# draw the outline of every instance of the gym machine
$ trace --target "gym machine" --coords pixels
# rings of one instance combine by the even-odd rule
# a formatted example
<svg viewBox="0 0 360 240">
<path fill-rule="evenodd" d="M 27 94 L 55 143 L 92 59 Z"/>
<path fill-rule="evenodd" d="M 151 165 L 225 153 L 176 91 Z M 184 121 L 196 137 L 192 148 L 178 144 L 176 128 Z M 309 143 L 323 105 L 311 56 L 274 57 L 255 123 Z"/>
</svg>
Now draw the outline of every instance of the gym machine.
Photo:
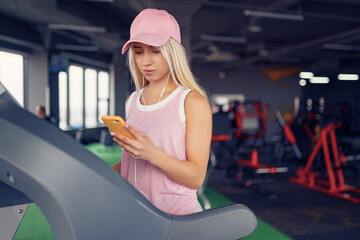
<svg viewBox="0 0 360 240">
<path fill-rule="evenodd" d="M 17 105 L 4 86 L 0 85 L 0 239 L 5 240 L 12 239 L 22 219 L 28 204 L 32 202 L 36 203 L 45 215 L 51 226 L 57 240 L 130 239 L 238 239 L 246 236 L 253 232 L 257 226 L 257 220 L 252 211 L 244 205 L 236 204 L 184 216 L 170 215 L 159 210 L 150 203 L 127 182 L 104 162 L 85 148 L 70 136 L 54 126 Z"/>
<path fill-rule="evenodd" d="M 346 157 L 339 151 L 335 133 L 335 130 L 341 126 L 341 123 L 331 122 L 320 130 L 320 137 L 316 144 L 307 161 L 305 166 L 298 169 L 295 177 L 289 178 L 289 181 L 336 197 L 355 203 L 360 203 L 360 198 L 349 194 L 351 192 L 359 194 L 360 192 L 360 188 L 348 185 L 345 184 L 344 175 L 342 167 L 347 161 Z M 326 176 L 322 177 L 320 172 L 313 171 L 311 168 L 318 154 L 321 154 L 321 149 L 323 152 L 323 158 L 326 171 Z M 331 149 L 328 147 L 331 146 Z"/>
<path fill-rule="evenodd" d="M 222 107 L 219 107 L 220 110 L 213 114 L 213 127 L 212 146 L 217 156 L 217 164 L 224 168 L 228 177 L 235 177 L 237 182 L 242 183 L 246 186 L 255 184 L 259 184 L 260 193 L 263 195 L 269 195 L 265 189 L 265 182 L 270 180 L 275 174 L 282 174 L 288 171 L 287 167 L 267 165 L 259 162 L 259 150 L 255 147 L 256 141 L 262 139 L 266 131 L 267 105 L 257 101 L 247 101 L 243 102 L 234 102 L 232 108 L 227 112 L 221 111 Z M 250 159 L 243 159 L 247 154 L 251 150 Z"/>
</svg>

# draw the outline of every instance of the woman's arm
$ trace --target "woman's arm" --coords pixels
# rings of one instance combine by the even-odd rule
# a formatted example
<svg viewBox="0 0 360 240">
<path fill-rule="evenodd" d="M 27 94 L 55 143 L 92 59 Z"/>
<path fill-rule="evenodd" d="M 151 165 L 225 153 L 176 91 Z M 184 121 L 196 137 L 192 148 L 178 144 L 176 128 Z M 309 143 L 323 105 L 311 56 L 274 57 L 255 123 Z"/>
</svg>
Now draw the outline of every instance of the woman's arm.
<svg viewBox="0 0 360 240">
<path fill-rule="evenodd" d="M 209 157 L 210 148 L 212 131 L 212 116 L 210 107 L 207 99 L 195 91 L 191 91 L 188 95 L 185 100 L 186 128 L 186 147 L 187 161 L 173 161 L 173 163 L 165 164 L 158 163 L 159 166 L 165 173 L 169 177 L 173 180 L 181 184 L 195 189 L 200 187 L 205 179 Z M 160 162 L 161 159 L 154 158 Z"/>
<path fill-rule="evenodd" d="M 134 137 L 134 139 L 130 139 L 117 134 L 113 134 L 115 140 L 123 149 L 127 151 L 130 156 L 136 159 L 146 160 L 158 167 L 171 179 L 176 182 L 185 186 L 195 189 L 201 186 L 205 178 L 209 156 L 212 128 L 212 119 L 210 107 L 206 98 L 194 91 L 192 91 L 187 95 L 185 102 L 186 126 L 186 145 L 187 161 L 183 161 L 175 158 L 169 155 L 161 149 L 157 148 L 145 134 L 136 130 L 129 126 L 126 126 L 127 128 Z"/>
</svg>

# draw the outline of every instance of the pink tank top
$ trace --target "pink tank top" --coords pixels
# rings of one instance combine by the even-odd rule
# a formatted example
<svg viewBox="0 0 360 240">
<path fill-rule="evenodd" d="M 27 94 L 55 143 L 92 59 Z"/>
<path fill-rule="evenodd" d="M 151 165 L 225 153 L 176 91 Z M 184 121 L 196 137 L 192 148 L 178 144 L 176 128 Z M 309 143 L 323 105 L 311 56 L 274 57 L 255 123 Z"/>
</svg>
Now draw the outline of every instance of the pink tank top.
<svg viewBox="0 0 360 240">
<path fill-rule="evenodd" d="M 187 161 L 185 146 L 185 138 L 186 128 L 184 106 L 184 102 L 187 95 L 191 90 L 178 87 L 169 96 L 158 103 L 153 105 L 141 105 L 139 97 L 142 93 L 134 92 L 130 97 L 126 106 L 127 123 L 131 126 L 139 131 L 145 132 L 155 145 L 170 155 L 180 160 Z M 196 189 L 192 189 L 179 184 L 173 181 L 164 174 L 160 169 L 146 161 L 131 158 L 125 151 L 122 151 L 121 176 L 124 178 L 143 195 L 155 206 L 159 209 L 170 214 L 183 215 L 193 213 L 197 204 L 197 198 Z"/>
</svg>

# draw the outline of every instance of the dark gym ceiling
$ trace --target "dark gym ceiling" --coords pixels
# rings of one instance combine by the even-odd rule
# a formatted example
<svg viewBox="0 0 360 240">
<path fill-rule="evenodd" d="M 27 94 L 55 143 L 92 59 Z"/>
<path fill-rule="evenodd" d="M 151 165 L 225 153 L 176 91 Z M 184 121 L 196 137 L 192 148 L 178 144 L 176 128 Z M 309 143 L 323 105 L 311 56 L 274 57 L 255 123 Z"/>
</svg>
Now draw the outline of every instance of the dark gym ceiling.
<svg viewBox="0 0 360 240">
<path fill-rule="evenodd" d="M 0 0 L 0 42 L 4 46 L 16 46 L 32 52 L 48 50 L 52 53 L 64 52 L 86 56 L 103 61 L 110 61 L 114 52 L 119 52 L 122 46 L 129 36 L 129 29 L 131 22 L 140 10 L 147 8 L 165 9 L 177 18 L 182 29 L 183 43 L 194 62 L 216 62 L 225 70 L 244 68 L 255 68 L 261 66 L 297 66 L 307 69 L 315 69 L 319 71 L 339 70 L 352 71 L 359 69 L 360 65 L 360 0 L 194 0 L 53 0 Z"/>
</svg>

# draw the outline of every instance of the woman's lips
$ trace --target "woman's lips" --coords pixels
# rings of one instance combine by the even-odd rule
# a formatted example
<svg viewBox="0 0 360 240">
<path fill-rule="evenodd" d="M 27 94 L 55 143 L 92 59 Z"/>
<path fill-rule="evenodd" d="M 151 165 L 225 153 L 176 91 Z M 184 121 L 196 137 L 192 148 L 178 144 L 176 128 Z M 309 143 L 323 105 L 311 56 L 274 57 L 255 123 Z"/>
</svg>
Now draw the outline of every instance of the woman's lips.
<svg viewBox="0 0 360 240">
<path fill-rule="evenodd" d="M 144 70 L 145 75 L 150 76 L 156 71 L 154 70 Z"/>
</svg>

